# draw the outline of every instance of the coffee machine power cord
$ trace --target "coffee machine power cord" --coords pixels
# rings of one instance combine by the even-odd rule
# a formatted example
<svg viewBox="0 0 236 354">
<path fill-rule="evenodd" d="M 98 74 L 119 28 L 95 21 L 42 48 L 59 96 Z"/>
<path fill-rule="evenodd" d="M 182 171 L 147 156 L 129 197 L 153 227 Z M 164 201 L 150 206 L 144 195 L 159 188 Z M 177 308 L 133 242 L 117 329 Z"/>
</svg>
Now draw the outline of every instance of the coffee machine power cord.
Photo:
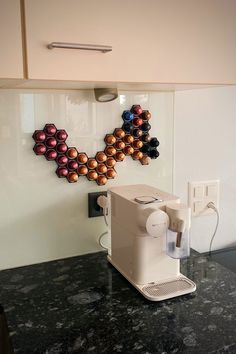
<svg viewBox="0 0 236 354">
<path fill-rule="evenodd" d="M 214 203 L 213 202 L 209 202 L 207 205 L 208 208 L 210 208 L 215 211 L 216 215 L 217 216 L 215 229 L 213 234 L 211 238 L 209 249 L 209 256 L 211 255 L 212 245 L 216 234 L 218 229 L 220 219 L 219 212 Z"/>
</svg>

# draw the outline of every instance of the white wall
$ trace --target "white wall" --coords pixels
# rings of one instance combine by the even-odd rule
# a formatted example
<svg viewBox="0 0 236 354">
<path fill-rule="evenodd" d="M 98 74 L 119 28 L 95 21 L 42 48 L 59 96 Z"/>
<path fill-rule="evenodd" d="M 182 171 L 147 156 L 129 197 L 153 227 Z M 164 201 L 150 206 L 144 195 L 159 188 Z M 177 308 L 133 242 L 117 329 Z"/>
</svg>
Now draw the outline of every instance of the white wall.
<svg viewBox="0 0 236 354">
<path fill-rule="evenodd" d="M 106 229 L 102 218 L 87 219 L 87 194 L 94 191 L 105 190 L 110 186 L 117 184 L 147 183 L 168 191 L 172 192 L 173 118 L 173 93 L 143 93 L 121 92 L 120 99 L 109 103 L 95 103 L 91 91 L 26 91 L 0 90 L 0 139 L 1 149 L 0 184 L 0 269 L 8 268 L 97 251 L 100 249 L 97 242 L 98 236 Z M 55 175 L 56 164 L 45 160 L 43 156 L 36 156 L 32 150 L 33 145 L 32 134 L 35 129 L 42 129 L 47 122 L 55 123 L 58 128 L 65 128 L 69 135 L 67 142 L 71 146 L 76 146 L 81 151 L 86 151 L 91 157 L 99 150 L 104 148 L 103 140 L 106 133 L 113 132 L 114 128 L 122 125 L 121 113 L 125 109 L 129 109 L 133 103 L 138 103 L 151 111 L 153 116 L 150 122 L 152 126 L 151 134 L 158 137 L 161 143 L 160 148 L 160 156 L 157 160 L 153 160 L 149 166 L 143 166 L 128 156 L 124 162 L 115 165 L 119 176 L 113 181 L 109 181 L 106 186 L 100 187 L 84 178 L 80 178 L 77 183 L 71 184 Z"/>
<path fill-rule="evenodd" d="M 173 146 L 173 119 L 174 97 L 173 93 L 129 92 L 122 92 L 119 100 L 104 104 L 95 103 L 91 91 L 28 91 L 0 90 L 0 131 L 1 153 L 0 176 L 0 269 L 7 268 L 92 252 L 100 249 L 97 243 L 98 235 L 106 229 L 102 218 L 87 219 L 87 194 L 92 191 L 105 190 L 110 186 L 118 184 L 147 183 L 172 192 Z M 175 96 L 175 167 L 174 192 L 187 202 L 187 181 L 220 178 L 220 205 L 221 223 L 212 248 L 226 247 L 236 243 L 236 210 L 235 206 L 236 186 L 236 86 L 177 92 Z M 69 132 L 68 144 L 77 146 L 80 150 L 84 150 L 91 156 L 97 151 L 104 148 L 103 136 L 122 124 L 120 114 L 125 109 L 129 109 L 133 103 L 139 103 L 153 113 L 151 134 L 160 140 L 160 158 L 152 161 L 150 166 L 143 166 L 129 158 L 117 165 L 118 177 L 103 187 L 98 187 L 96 183 L 90 182 L 85 178 L 81 178 L 78 183 L 70 184 L 55 175 L 56 163 L 46 161 L 43 157 L 35 156 L 32 150 L 33 142 L 31 135 L 35 129 L 40 129 L 48 122 L 53 122 L 60 128 L 64 128 Z M 192 224 L 192 246 L 199 251 L 207 251 L 215 223 L 215 215 L 207 217 L 195 218 Z"/>
<path fill-rule="evenodd" d="M 220 224 L 212 249 L 217 249 L 234 245 L 236 244 L 236 86 L 226 87 L 177 92 L 175 96 L 175 140 L 174 147 L 175 153 L 174 192 L 185 200 L 187 200 L 187 183 L 190 181 L 198 181 L 212 179 L 220 179 Z M 193 218 L 191 231 L 193 248 L 199 251 L 208 251 L 211 236 L 214 230 L 215 224 L 215 215 Z"/>
</svg>

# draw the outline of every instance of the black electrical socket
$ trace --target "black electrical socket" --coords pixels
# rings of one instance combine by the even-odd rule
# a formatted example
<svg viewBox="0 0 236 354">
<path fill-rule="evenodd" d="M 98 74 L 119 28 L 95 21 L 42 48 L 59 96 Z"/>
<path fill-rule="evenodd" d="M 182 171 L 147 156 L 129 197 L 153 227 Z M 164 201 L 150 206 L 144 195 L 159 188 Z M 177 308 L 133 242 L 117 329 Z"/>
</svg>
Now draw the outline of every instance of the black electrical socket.
<svg viewBox="0 0 236 354">
<path fill-rule="evenodd" d="M 98 197 L 104 195 L 102 196 L 107 196 L 107 192 L 105 191 L 101 192 L 98 192 L 88 193 L 88 214 L 89 218 L 94 217 L 102 216 L 103 214 L 103 210 L 97 203 L 97 199 Z"/>
</svg>

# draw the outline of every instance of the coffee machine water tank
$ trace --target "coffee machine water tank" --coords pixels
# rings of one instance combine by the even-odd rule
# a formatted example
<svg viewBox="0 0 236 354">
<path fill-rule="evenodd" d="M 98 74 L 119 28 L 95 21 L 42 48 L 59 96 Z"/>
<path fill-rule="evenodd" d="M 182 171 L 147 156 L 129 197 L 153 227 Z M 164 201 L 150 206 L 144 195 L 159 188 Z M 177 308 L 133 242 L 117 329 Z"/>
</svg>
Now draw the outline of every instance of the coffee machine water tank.
<svg viewBox="0 0 236 354">
<path fill-rule="evenodd" d="M 166 212 L 160 209 L 156 209 L 148 208 L 143 211 L 142 216 L 142 220 L 141 225 L 145 227 L 147 232 L 150 236 L 155 238 L 162 237 L 163 239 L 163 246 L 166 252 L 166 254 L 175 259 L 180 259 L 188 257 L 190 253 L 189 231 L 190 225 L 190 208 L 183 204 L 177 203 L 173 203 L 166 206 Z"/>
</svg>

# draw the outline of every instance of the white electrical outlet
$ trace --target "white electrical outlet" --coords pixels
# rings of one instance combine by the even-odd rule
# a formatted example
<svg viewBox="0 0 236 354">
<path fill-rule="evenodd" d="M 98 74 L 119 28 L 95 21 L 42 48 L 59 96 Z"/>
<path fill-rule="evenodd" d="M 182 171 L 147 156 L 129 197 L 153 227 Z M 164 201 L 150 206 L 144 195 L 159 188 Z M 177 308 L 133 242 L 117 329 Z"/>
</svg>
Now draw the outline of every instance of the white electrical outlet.
<svg viewBox="0 0 236 354">
<path fill-rule="evenodd" d="M 210 180 L 206 181 L 188 182 L 188 204 L 191 209 L 192 216 L 198 216 L 209 215 L 215 212 L 211 209 L 207 207 L 208 202 L 213 202 L 216 207 L 219 208 L 219 180 Z"/>
</svg>

